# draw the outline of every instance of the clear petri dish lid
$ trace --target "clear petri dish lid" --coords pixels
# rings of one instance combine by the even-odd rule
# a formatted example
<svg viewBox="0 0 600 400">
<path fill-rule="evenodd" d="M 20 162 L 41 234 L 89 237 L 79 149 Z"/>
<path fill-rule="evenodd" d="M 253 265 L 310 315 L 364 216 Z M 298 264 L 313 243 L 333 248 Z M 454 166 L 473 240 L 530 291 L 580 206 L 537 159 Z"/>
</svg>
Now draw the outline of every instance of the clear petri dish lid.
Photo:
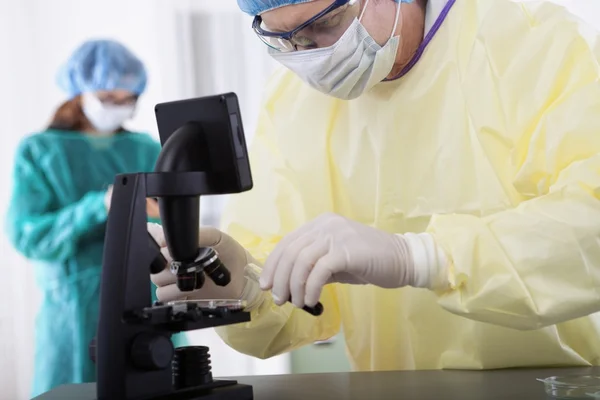
<svg viewBox="0 0 600 400">
<path fill-rule="evenodd" d="M 545 384 L 546 393 L 550 396 L 556 399 L 591 399 L 590 393 L 600 392 L 600 376 L 590 376 L 592 375 L 578 376 L 575 375 L 571 376 L 556 376 L 537 380 Z"/>
<path fill-rule="evenodd" d="M 246 307 L 246 300 L 228 299 L 205 299 L 203 300 L 181 300 L 173 301 L 166 303 L 169 306 L 174 306 L 189 305 L 193 304 L 200 308 L 209 309 L 225 308 L 233 310 L 240 310 Z"/>
</svg>

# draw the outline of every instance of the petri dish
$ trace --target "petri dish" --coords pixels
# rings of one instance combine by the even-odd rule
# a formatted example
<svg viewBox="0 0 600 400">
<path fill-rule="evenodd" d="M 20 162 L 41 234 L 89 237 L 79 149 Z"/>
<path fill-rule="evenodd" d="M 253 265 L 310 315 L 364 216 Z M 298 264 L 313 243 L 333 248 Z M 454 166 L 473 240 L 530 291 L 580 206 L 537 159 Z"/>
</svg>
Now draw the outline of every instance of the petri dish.
<svg viewBox="0 0 600 400">
<path fill-rule="evenodd" d="M 226 308 L 232 310 L 243 310 L 246 306 L 246 301 L 242 300 L 230 299 L 204 299 L 202 300 L 184 300 L 172 301 L 167 303 L 168 306 L 174 306 L 189 305 L 193 304 L 200 308 L 209 309 Z"/>
<path fill-rule="evenodd" d="M 589 375 L 585 376 L 569 376 L 551 377 L 543 379 L 539 379 L 537 380 L 545 384 L 546 393 L 554 399 L 591 399 L 590 393 L 600 392 L 600 376 L 593 376 Z"/>
</svg>

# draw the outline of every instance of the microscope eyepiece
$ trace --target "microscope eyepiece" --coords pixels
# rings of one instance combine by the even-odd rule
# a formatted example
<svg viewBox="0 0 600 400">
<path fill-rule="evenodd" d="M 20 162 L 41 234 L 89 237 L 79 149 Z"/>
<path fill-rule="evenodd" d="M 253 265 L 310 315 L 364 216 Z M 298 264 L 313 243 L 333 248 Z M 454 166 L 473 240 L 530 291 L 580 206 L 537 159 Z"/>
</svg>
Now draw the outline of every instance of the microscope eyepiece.
<svg viewBox="0 0 600 400">
<path fill-rule="evenodd" d="M 219 286 L 225 286 L 229 284 L 231 280 L 230 273 L 220 260 L 215 250 L 211 248 L 200 248 L 196 259 L 192 262 L 173 261 L 171 264 L 171 271 L 177 278 L 177 286 L 182 292 L 186 292 L 201 289 L 205 282 L 205 274 Z"/>
</svg>

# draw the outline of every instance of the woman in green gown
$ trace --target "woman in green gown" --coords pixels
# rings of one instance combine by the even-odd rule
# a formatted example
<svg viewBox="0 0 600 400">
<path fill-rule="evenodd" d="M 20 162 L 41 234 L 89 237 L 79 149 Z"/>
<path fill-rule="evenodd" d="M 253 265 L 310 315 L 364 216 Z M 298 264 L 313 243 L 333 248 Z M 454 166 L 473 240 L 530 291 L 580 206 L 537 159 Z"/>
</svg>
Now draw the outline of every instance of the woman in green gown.
<svg viewBox="0 0 600 400">
<path fill-rule="evenodd" d="M 12 197 L 7 218 L 8 235 L 15 248 L 33 263 L 37 283 L 42 292 L 42 303 L 35 325 L 35 362 L 32 395 L 36 396 L 62 384 L 90 382 L 95 381 L 95 366 L 89 358 L 88 347 L 97 330 L 102 259 L 105 229 L 111 196 L 111 186 L 116 174 L 152 171 L 161 148 L 159 143 L 148 135 L 125 130 L 122 125 L 133 116 L 138 98 L 146 88 L 147 76 L 143 63 L 122 44 L 108 40 L 95 40 L 84 43 L 73 54 L 58 74 L 59 85 L 70 97 L 56 112 L 49 127 L 42 132 L 28 136 L 20 143 L 15 160 Z M 157 203 L 147 200 L 149 220 L 159 219 Z"/>
</svg>

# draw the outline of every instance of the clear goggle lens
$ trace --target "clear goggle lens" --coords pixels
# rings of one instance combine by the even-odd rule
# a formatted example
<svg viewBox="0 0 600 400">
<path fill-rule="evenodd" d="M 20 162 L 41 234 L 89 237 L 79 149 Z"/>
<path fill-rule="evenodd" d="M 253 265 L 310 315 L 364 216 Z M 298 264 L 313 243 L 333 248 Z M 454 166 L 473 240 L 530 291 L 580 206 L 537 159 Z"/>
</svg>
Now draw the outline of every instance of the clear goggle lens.
<svg viewBox="0 0 600 400">
<path fill-rule="evenodd" d="M 332 11 L 294 34 L 289 40 L 275 37 L 271 37 L 263 35 L 258 35 L 265 44 L 278 51 L 285 52 L 297 51 L 321 48 L 332 46 L 340 39 L 360 13 L 360 6 L 359 2 L 350 2 L 350 3 Z M 262 21 L 260 28 L 265 31 L 271 32 L 272 30 Z"/>
</svg>

